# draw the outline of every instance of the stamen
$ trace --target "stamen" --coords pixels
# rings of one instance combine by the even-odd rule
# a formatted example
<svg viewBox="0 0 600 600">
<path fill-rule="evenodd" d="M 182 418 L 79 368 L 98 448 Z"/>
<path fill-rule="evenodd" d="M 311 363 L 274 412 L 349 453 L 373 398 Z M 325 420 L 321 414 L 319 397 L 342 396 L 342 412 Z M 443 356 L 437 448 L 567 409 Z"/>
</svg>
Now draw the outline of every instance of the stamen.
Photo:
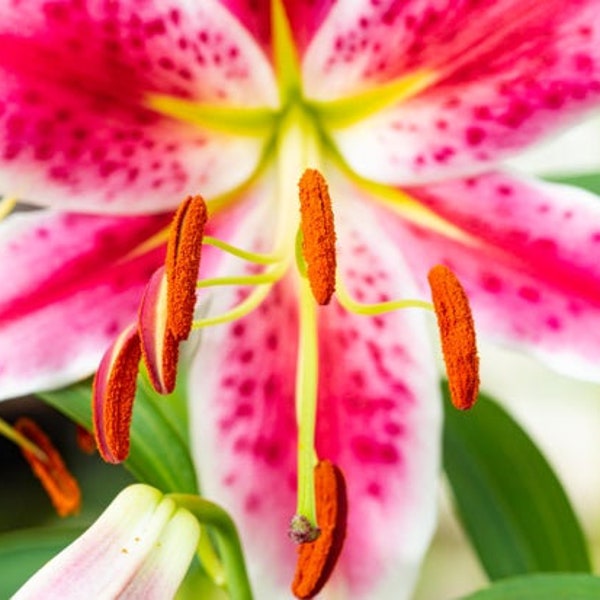
<svg viewBox="0 0 600 600">
<path fill-rule="evenodd" d="M 171 226 L 166 258 L 168 328 L 177 342 L 188 338 L 192 324 L 196 301 L 196 284 L 198 277 L 204 228 L 207 220 L 207 210 L 205 202 L 201 196 L 189 196 L 179 207 L 175 215 Z"/>
<path fill-rule="evenodd" d="M 92 395 L 94 428 L 98 449 L 103 459 L 108 462 L 119 463 L 128 457 L 130 442 L 130 426 L 135 396 L 139 362 L 141 357 L 140 340 L 136 325 L 131 325 L 123 331 L 114 343 L 104 355 L 94 379 Z"/>
<path fill-rule="evenodd" d="M 89 431 L 81 425 L 77 424 L 76 427 L 76 441 L 77 445 L 81 451 L 87 454 L 93 454 L 96 449 L 96 443 L 94 435 Z"/>
<path fill-rule="evenodd" d="M 16 430 L 30 440 L 43 451 L 48 459 L 42 460 L 26 449 L 22 448 L 23 455 L 30 465 L 34 473 L 38 478 L 48 494 L 58 514 L 62 517 L 78 513 L 81 505 L 81 494 L 77 482 L 68 470 L 59 453 L 45 434 L 33 421 L 27 418 L 20 418 L 15 425 Z"/>
<path fill-rule="evenodd" d="M 429 273 L 428 278 L 432 293 L 432 298 L 440 332 L 442 350 L 446 367 L 452 403 L 457 409 L 464 410 L 471 408 L 477 399 L 479 384 L 479 361 L 476 343 L 476 335 L 470 305 L 464 289 L 452 271 L 445 266 L 437 265 Z"/>
<path fill-rule="evenodd" d="M 320 536 L 314 541 L 300 544 L 298 548 L 298 558 L 295 575 L 292 585 L 292 591 L 297 598 L 304 599 L 313 598 L 323 587 L 329 578 L 341 553 L 346 533 L 347 511 L 347 499 L 346 486 L 342 471 L 329 461 L 325 460 L 319 462 L 315 468 L 315 486 L 317 502 L 317 518 L 321 532 Z"/>
<path fill-rule="evenodd" d="M 153 275 L 147 285 L 140 305 L 139 316 L 139 336 L 143 359 L 153 388 L 160 394 L 170 394 L 175 389 L 179 348 L 179 343 L 169 326 L 170 318 L 168 306 L 168 285 L 164 267 L 160 267 Z"/>
<path fill-rule="evenodd" d="M 302 176 L 299 183 L 302 241 L 302 251 L 307 267 L 307 274 L 313 295 L 319 304 L 324 305 L 328 303 L 335 289 L 336 256 L 335 251 L 335 245 L 336 239 L 333 214 L 327 183 L 321 173 L 314 169 L 307 169 Z"/>
</svg>

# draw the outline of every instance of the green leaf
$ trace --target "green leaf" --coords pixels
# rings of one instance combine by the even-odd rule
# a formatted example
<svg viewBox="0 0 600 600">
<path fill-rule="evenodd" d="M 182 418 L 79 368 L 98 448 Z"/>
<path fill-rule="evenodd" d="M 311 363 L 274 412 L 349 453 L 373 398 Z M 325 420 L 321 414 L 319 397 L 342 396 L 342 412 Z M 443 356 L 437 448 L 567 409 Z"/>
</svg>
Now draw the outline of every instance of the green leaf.
<svg viewBox="0 0 600 600">
<path fill-rule="evenodd" d="M 582 188 L 595 193 L 600 194 L 600 173 L 583 173 L 579 174 L 574 174 L 566 176 L 553 176 L 545 177 L 545 179 L 551 182 L 571 185 Z"/>
<path fill-rule="evenodd" d="M 21 530 L 0 535 L 0 598 L 9 598 L 37 570 L 83 532 L 83 528 L 61 527 L 45 528 Z"/>
<path fill-rule="evenodd" d="M 463 598 L 463 600 L 597 600 L 600 596 L 600 578 L 589 575 L 573 574 L 547 574 L 545 575 L 533 575 L 508 579 L 497 583 L 486 589 L 474 593 Z"/>
<path fill-rule="evenodd" d="M 194 466 L 190 455 L 186 432 L 186 422 L 182 417 L 182 403 L 181 392 L 166 397 L 156 394 L 140 375 L 133 413 L 131 432 L 131 449 L 129 457 L 123 465 L 140 481 L 156 487 L 167 493 L 199 493 Z M 91 410 L 91 382 L 83 382 L 59 391 L 39 394 L 40 398 L 73 420 L 90 429 L 92 421 Z"/>
<path fill-rule="evenodd" d="M 447 406 L 444 434 L 444 467 L 450 483 L 459 517 L 489 577 L 493 580 L 513 575 L 545 571 L 590 571 L 590 561 L 581 528 L 567 497 L 556 476 L 543 456 L 519 425 L 496 402 L 482 395 L 479 401 L 471 411 L 464 413 Z M 443 393 L 449 398 L 446 386 Z"/>
</svg>

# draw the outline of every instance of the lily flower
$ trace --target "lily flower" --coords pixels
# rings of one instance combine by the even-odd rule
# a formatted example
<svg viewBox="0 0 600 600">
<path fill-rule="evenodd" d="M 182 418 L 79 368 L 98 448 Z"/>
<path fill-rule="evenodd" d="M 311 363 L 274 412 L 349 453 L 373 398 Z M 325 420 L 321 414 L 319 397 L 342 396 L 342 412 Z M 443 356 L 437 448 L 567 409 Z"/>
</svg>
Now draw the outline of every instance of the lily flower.
<svg viewBox="0 0 600 600">
<path fill-rule="evenodd" d="M 152 487 L 142 484 L 135 484 L 124 489 L 112 502 L 89 529 L 45 565 L 15 593 L 14 600 L 45 598 L 51 599 L 102 598 L 146 598 L 160 600 L 174 596 L 194 556 L 200 536 L 200 524 L 190 512 Z"/>
<path fill-rule="evenodd" d="M 346 544 L 328 587 L 343 598 L 398 597 L 408 594 L 434 526 L 439 454 L 440 398 L 427 314 L 415 309 L 385 312 L 382 306 L 400 299 L 429 297 L 427 273 L 436 264 L 449 266 L 467 290 L 480 334 L 537 354 L 578 376 L 597 377 L 599 269 L 594 257 L 600 238 L 600 204 L 590 193 L 538 182 L 499 170 L 496 163 L 578 118 L 600 102 L 600 1 L 576 0 L 423 3 L 368 0 L 305 3 L 288 1 L 28 0 L 1 3 L 0 40 L 8 50 L 0 59 L 0 190 L 46 209 L 7 217 L 0 227 L 0 273 L 7 284 L 0 291 L 0 394 L 5 397 L 63 385 L 91 373 L 116 336 L 134 321 L 144 284 L 165 259 L 164 231 L 180 199 L 202 192 L 210 214 L 202 260 L 202 340 L 192 359 L 189 384 L 196 457 L 205 493 L 223 503 L 234 516 L 254 565 L 255 581 L 278 590 L 290 582 L 294 550 L 284 536 L 296 492 L 296 399 L 308 389 L 315 405 L 317 453 L 342 468 L 349 501 Z M 297 182 L 308 167 L 323 173 L 329 186 L 336 229 L 337 290 L 327 305 L 316 310 L 294 265 L 299 224 Z"/>
</svg>

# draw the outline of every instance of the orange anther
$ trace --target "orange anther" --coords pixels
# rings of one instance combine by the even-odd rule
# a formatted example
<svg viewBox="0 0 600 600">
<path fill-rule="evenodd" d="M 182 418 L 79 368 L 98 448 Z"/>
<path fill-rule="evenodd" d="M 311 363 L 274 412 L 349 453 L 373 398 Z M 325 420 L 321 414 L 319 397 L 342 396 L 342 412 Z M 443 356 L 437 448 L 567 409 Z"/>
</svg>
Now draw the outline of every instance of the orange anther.
<svg viewBox="0 0 600 600">
<path fill-rule="evenodd" d="M 341 553 L 346 532 L 347 510 L 347 498 L 345 481 L 341 470 L 329 461 L 325 460 L 319 462 L 315 469 L 315 485 L 317 516 L 317 520 L 321 533 L 315 541 L 298 545 L 298 558 L 295 575 L 292 585 L 292 591 L 297 598 L 304 599 L 313 598 L 323 587 L 329 578 Z"/>
<path fill-rule="evenodd" d="M 170 394 L 175 389 L 179 351 L 179 342 L 169 327 L 168 290 L 168 285 L 165 267 L 160 267 L 152 276 L 146 287 L 140 306 L 138 330 L 144 363 L 147 368 L 150 381 L 154 389 L 161 394 Z"/>
<path fill-rule="evenodd" d="M 432 293 L 432 298 L 437 318 L 452 403 L 457 409 L 464 410 L 471 408 L 477 399 L 479 387 L 479 360 L 477 350 L 475 329 L 469 302 L 464 289 L 452 271 L 443 265 L 436 265 L 429 273 L 428 278 Z"/>
<path fill-rule="evenodd" d="M 207 219 L 207 207 L 202 197 L 198 195 L 186 198 L 179 207 L 176 212 L 171 225 L 165 264 L 166 270 L 168 292 L 167 296 L 168 320 L 167 326 L 171 331 L 176 341 L 181 341 L 187 339 L 192 325 L 196 300 L 196 286 L 201 256 L 201 251 L 204 229 Z"/>
<path fill-rule="evenodd" d="M 335 247 L 336 239 L 333 212 L 327 184 L 322 174 L 314 169 L 306 169 L 299 182 L 299 189 L 302 239 L 302 253 L 307 266 L 307 275 L 313 295 L 319 304 L 324 305 L 328 303 L 335 289 L 336 258 Z"/>
<path fill-rule="evenodd" d="M 76 441 L 77 445 L 81 451 L 87 454 L 93 454 L 96 449 L 96 443 L 94 435 L 89 431 L 81 425 L 77 424 L 76 427 Z"/>
<path fill-rule="evenodd" d="M 16 422 L 15 429 L 32 442 L 46 455 L 45 461 L 27 450 L 21 449 L 25 458 L 45 489 L 58 514 L 62 517 L 78 513 L 81 503 L 81 493 L 76 480 L 68 470 L 59 453 L 45 433 L 30 419 L 23 417 Z"/>
<path fill-rule="evenodd" d="M 135 396 L 139 363 L 141 356 L 140 343 L 136 325 L 131 325 L 123 331 L 114 343 L 104 355 L 94 379 L 92 394 L 93 402 L 92 409 L 95 435 L 99 452 L 105 462 L 120 463 L 128 457 L 130 443 L 130 427 Z"/>
</svg>

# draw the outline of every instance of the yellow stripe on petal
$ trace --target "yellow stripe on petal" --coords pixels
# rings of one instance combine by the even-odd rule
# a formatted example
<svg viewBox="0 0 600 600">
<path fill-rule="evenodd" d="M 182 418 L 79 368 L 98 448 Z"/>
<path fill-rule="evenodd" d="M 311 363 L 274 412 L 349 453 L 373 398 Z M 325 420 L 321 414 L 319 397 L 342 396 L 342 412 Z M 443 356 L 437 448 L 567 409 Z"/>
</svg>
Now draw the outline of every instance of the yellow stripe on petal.
<svg viewBox="0 0 600 600">
<path fill-rule="evenodd" d="M 229 133 L 238 136 L 256 136 L 263 137 L 272 129 L 276 121 L 276 113 L 270 109 L 264 108 L 254 108 L 232 107 L 220 105 L 210 105 L 162 94 L 148 94 L 145 99 L 145 105 L 150 109 L 181 122 L 195 125 L 207 130 Z"/>
<path fill-rule="evenodd" d="M 417 71 L 404 77 L 351 96 L 332 101 L 323 102 L 307 101 L 308 105 L 314 109 L 325 127 L 335 129 L 347 127 L 361 120 L 386 108 L 416 96 L 436 82 L 437 73 L 426 71 Z"/>
</svg>

